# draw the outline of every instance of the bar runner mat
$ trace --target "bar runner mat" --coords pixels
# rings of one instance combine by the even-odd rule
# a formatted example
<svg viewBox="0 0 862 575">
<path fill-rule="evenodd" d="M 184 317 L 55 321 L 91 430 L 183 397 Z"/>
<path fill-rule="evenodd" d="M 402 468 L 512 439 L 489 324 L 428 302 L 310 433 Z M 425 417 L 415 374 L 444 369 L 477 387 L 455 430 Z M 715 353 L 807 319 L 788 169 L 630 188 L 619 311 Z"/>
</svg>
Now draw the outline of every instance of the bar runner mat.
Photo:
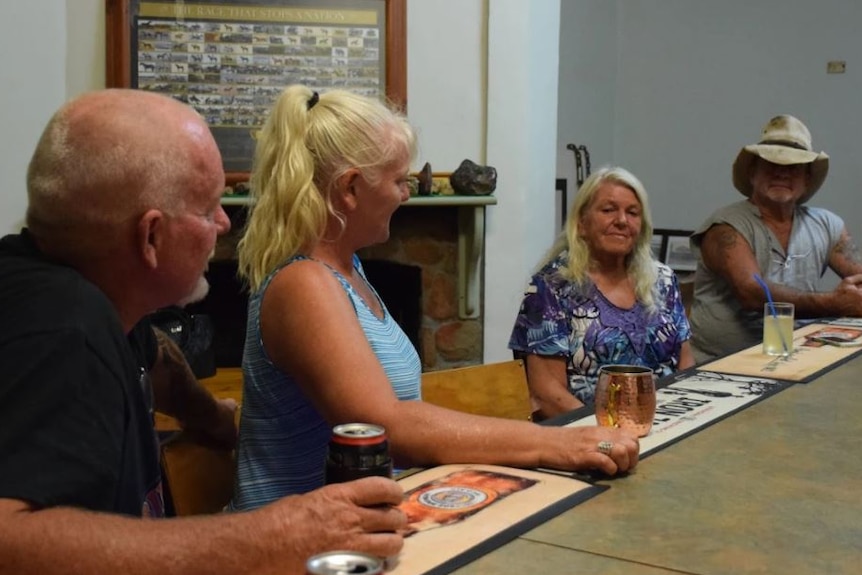
<svg viewBox="0 0 862 575">
<path fill-rule="evenodd" d="M 815 323 L 793 330 L 793 352 L 788 357 L 764 355 L 760 344 L 696 367 L 701 370 L 758 377 L 766 377 L 802 383 L 808 383 L 823 374 L 841 365 L 862 352 L 862 327 L 853 327 L 837 323 Z M 848 347 L 841 347 L 824 343 L 815 339 L 818 335 L 833 339 L 840 335 Z"/>
<path fill-rule="evenodd" d="M 405 491 L 405 500 L 399 507 L 408 517 L 408 526 L 403 549 L 397 558 L 389 561 L 389 575 L 444 575 L 471 562 L 563 512 L 607 489 L 563 475 L 500 466 L 464 464 L 433 467 L 397 480 Z"/>
<path fill-rule="evenodd" d="M 743 376 L 690 369 L 661 379 L 657 384 L 656 397 L 656 413 L 650 433 L 645 437 L 640 438 L 640 455 L 641 459 L 766 398 L 792 385 L 794 383 L 770 378 Z M 586 407 L 543 422 L 548 425 L 575 426 L 597 425 L 597 421 L 593 412 Z"/>
</svg>

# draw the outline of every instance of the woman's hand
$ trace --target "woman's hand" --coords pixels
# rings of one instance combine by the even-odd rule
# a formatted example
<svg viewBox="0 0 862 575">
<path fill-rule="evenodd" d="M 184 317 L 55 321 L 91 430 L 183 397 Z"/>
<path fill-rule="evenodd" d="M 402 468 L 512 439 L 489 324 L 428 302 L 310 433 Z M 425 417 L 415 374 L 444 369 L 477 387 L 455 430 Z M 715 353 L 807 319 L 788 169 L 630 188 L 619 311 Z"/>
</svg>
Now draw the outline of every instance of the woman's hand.
<svg viewBox="0 0 862 575">
<path fill-rule="evenodd" d="M 543 427 L 552 437 L 548 444 L 547 461 L 544 456 L 540 466 L 573 471 L 596 469 L 610 475 L 614 475 L 630 471 L 637 465 L 639 457 L 639 442 L 637 437 L 630 432 L 615 428 L 592 426 L 575 426 L 573 427 Z"/>
</svg>

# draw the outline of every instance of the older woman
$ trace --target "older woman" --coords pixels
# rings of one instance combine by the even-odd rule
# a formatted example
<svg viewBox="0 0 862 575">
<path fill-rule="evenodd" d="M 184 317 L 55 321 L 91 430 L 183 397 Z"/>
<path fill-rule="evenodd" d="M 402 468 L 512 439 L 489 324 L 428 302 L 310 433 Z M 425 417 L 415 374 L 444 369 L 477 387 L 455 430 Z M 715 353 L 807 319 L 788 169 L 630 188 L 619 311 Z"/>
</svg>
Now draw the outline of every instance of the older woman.
<svg viewBox="0 0 862 575">
<path fill-rule="evenodd" d="M 516 355 L 525 357 L 531 396 L 539 418 L 551 417 L 593 402 L 598 371 L 603 364 L 630 364 L 650 367 L 659 377 L 694 364 L 689 342 L 690 331 L 676 277 L 670 268 L 654 260 L 650 248 L 652 230 L 646 193 L 640 181 L 624 168 L 606 167 L 596 172 L 584 183 L 571 208 L 565 228 L 539 266 L 526 291 L 509 343 Z"/>
<path fill-rule="evenodd" d="M 638 440 L 623 431 L 609 428 L 550 428 L 528 422 L 481 417 L 443 409 L 420 400 L 420 364 L 417 354 L 367 280 L 355 251 L 388 240 L 390 216 L 409 196 L 407 179 L 415 148 L 414 133 L 404 118 L 377 100 L 338 90 L 318 94 L 303 86 L 291 86 L 279 98 L 258 137 L 252 177 L 253 206 L 239 252 L 241 272 L 250 284 L 249 317 L 243 363 L 244 389 L 238 448 L 238 475 L 232 507 L 241 510 L 257 508 L 284 495 L 307 492 L 323 484 L 325 454 L 333 425 L 357 421 L 381 425 L 387 430 L 393 455 L 400 464 L 486 463 L 528 467 L 541 466 L 568 470 L 597 468 L 612 474 L 634 468 L 638 459 Z"/>
</svg>

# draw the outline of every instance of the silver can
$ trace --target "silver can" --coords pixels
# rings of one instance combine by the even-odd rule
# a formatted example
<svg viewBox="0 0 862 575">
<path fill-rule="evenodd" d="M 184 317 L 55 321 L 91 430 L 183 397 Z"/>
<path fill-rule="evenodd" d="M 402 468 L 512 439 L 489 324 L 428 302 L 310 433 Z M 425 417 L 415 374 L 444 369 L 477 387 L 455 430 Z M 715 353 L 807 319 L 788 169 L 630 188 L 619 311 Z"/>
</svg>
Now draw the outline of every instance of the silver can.
<svg viewBox="0 0 862 575">
<path fill-rule="evenodd" d="M 315 555 L 306 562 L 306 575 L 381 575 L 384 571 L 384 563 L 383 559 L 364 553 L 348 551 L 334 551 Z"/>
</svg>

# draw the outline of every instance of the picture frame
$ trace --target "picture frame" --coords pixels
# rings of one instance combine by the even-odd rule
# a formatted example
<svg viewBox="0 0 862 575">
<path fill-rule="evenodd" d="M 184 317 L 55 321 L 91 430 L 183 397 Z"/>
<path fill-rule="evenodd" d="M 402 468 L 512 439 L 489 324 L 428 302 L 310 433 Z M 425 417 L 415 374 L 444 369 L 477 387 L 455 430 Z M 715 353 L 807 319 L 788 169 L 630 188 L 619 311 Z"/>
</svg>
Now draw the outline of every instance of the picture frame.
<svg viewBox="0 0 862 575">
<path fill-rule="evenodd" d="M 560 228 L 561 230 L 565 228 L 568 209 L 567 178 L 555 178 L 555 190 L 559 197 L 560 207 Z"/>
<path fill-rule="evenodd" d="M 254 149 L 254 137 L 279 93 L 288 85 L 301 83 L 322 92 L 336 87 L 386 99 L 394 106 L 406 112 L 406 0 L 106 0 L 106 87 L 144 89 L 169 95 L 194 107 L 207 119 L 223 158 L 227 186 L 248 181 Z"/>
<path fill-rule="evenodd" d="M 665 235 L 654 229 L 650 246 L 653 258 L 658 261 L 664 262 L 664 252 L 666 239 Z"/>
<path fill-rule="evenodd" d="M 676 272 L 692 272 L 696 270 L 697 264 L 697 260 L 690 248 L 689 239 L 691 235 L 692 231 L 681 231 L 673 230 L 665 233 L 662 261 Z"/>
</svg>

